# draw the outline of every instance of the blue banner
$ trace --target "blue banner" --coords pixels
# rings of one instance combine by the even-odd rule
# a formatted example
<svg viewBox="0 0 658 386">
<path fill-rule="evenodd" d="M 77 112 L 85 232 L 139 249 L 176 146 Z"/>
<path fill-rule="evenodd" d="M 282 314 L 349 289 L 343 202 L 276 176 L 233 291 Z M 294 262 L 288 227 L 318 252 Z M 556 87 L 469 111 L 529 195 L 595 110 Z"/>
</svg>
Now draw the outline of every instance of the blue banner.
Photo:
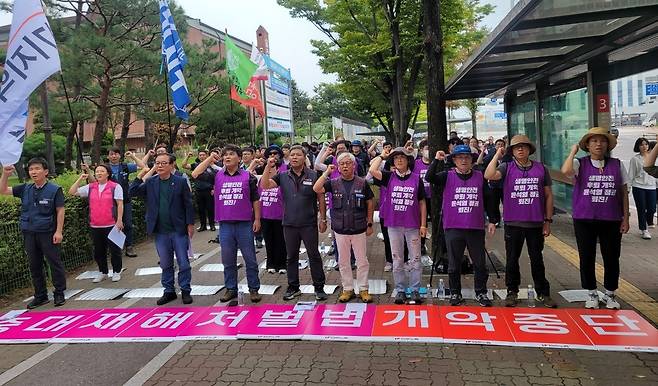
<svg viewBox="0 0 658 386">
<path fill-rule="evenodd" d="M 287 80 L 292 80 L 291 76 L 290 71 L 270 58 L 269 55 L 262 54 L 265 61 L 266 65 L 270 70 Z"/>
<path fill-rule="evenodd" d="M 161 0 L 159 4 L 160 6 L 160 16 L 162 27 L 162 51 L 163 57 L 167 64 L 167 70 L 169 85 L 171 89 L 175 115 L 186 122 L 189 117 L 187 107 L 190 103 L 189 93 L 184 79 L 183 70 L 187 62 L 187 59 L 183 49 L 182 43 L 175 27 L 173 17 L 168 6 L 167 1 Z"/>
</svg>

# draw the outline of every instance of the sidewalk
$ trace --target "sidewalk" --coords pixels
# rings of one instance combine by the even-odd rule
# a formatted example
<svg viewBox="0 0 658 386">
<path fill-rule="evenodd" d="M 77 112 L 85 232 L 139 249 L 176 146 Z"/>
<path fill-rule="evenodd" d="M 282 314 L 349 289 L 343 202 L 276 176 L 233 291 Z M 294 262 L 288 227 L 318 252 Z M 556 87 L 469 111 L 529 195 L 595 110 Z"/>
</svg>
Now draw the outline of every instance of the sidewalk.
<svg viewBox="0 0 658 386">
<path fill-rule="evenodd" d="M 195 342 L 0 346 L 0 384 L 24 385 L 41 384 L 45 378 L 52 384 L 78 384 L 115 385 L 127 382 L 165 385 L 172 384 L 275 384 L 486 384 L 527 385 L 531 384 L 648 385 L 658 383 L 658 354 L 443 344 L 310 342 L 292 341 L 193 341 Z M 545 256 L 548 277 L 555 300 L 563 307 L 582 307 L 582 303 L 568 304 L 556 293 L 562 289 L 580 289 L 579 272 L 564 255 L 564 245 L 575 248 L 569 216 L 558 215 L 554 224 L 555 242 L 547 241 Z M 656 240 L 646 242 L 633 233 L 623 238 L 622 277 L 652 298 L 649 307 L 656 309 L 658 267 L 655 263 Z M 159 275 L 134 276 L 136 268 L 158 266 L 152 241 L 138 245 L 139 258 L 124 258 L 125 271 L 119 283 L 104 281 L 100 286 L 104 288 L 140 288 L 159 286 Z M 208 243 L 215 235 L 209 231 L 194 235 L 194 252 L 206 254 L 193 262 L 193 284 L 216 285 L 223 282 L 222 272 L 199 272 L 199 267 L 208 263 L 219 263 L 218 245 Z M 369 237 L 370 278 L 388 280 L 388 294 L 374 296 L 375 303 L 391 304 L 392 274 L 384 272 L 383 243 L 377 236 Z M 69 300 L 64 308 L 153 307 L 156 299 L 121 299 L 101 302 Z M 281 298 L 287 283 L 285 276 L 261 271 L 261 283 L 281 286 L 273 296 L 263 296 L 263 303 L 285 303 Z M 504 263 L 503 229 L 499 229 L 488 242 L 488 249 Z M 219 300 L 222 292 L 212 296 L 195 296 L 194 306 L 215 305 Z M 77 280 L 73 274 L 68 281 L 68 288 L 91 289 L 99 285 Z M 498 280 L 491 271 L 488 286 L 493 289 L 504 289 L 504 271 Z M 527 256 L 522 259 L 522 286 L 531 283 Z M 339 272 L 327 272 L 327 284 L 340 284 Z M 311 284 L 309 268 L 300 273 L 301 284 Z M 463 278 L 464 288 L 472 288 L 472 274 Z M 336 304 L 340 286 L 326 303 Z M 21 301 L 4 310 L 25 308 Z M 264 260 L 266 252 L 262 248 L 257 255 L 259 262 Z M 325 233 L 321 238 L 328 246 L 330 242 Z M 311 300 L 313 295 L 302 295 L 301 300 Z M 423 279 L 423 286 L 430 280 L 427 274 Z M 240 269 L 240 279 L 244 278 L 244 269 Z M 89 265 L 88 270 L 95 270 L 95 265 Z M 503 305 L 496 297 L 495 305 Z M 180 305 L 180 298 L 171 305 Z M 563 245 L 555 250 L 549 246 Z"/>
</svg>

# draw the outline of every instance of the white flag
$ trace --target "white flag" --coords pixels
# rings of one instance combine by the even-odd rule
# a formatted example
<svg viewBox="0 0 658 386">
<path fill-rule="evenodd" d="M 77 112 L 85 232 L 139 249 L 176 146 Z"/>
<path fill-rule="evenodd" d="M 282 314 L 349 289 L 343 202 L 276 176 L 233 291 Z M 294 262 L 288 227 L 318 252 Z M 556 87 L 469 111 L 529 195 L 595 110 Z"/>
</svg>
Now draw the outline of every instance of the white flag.
<svg viewBox="0 0 658 386">
<path fill-rule="evenodd" d="M 61 69 L 60 59 L 54 37 L 47 20 L 40 0 L 16 0 L 14 3 L 12 25 L 10 32 L 5 64 L 0 86 L 0 140 L 2 144 L 0 148 L 0 165 L 10 165 L 16 163 L 20 157 L 25 135 L 25 130 L 27 102 L 31 93 L 51 75 Z"/>
<path fill-rule="evenodd" d="M 252 48 L 250 56 L 250 60 L 254 63 L 258 65 L 258 67 L 256 71 L 252 77 L 253 79 L 262 80 L 267 80 L 269 77 L 269 70 L 267 66 L 264 58 L 262 54 L 256 46 L 252 44 Z"/>
</svg>

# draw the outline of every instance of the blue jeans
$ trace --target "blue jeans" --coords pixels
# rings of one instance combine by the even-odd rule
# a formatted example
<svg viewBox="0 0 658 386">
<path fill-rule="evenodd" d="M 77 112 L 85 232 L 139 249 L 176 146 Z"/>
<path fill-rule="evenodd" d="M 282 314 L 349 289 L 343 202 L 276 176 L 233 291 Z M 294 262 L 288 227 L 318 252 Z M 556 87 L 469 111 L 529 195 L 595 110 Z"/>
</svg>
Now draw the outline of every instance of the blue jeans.
<svg viewBox="0 0 658 386">
<path fill-rule="evenodd" d="M 175 293 L 174 280 L 174 252 L 175 252 L 179 270 L 178 275 L 178 284 L 182 291 L 191 291 L 191 268 L 188 256 L 189 238 L 187 234 L 169 233 L 163 234 L 155 233 L 155 246 L 160 259 L 160 266 L 162 270 L 161 283 L 164 288 L 164 292 Z"/>
<path fill-rule="evenodd" d="M 656 203 L 657 197 L 655 189 L 645 189 L 634 187 L 632 187 L 633 196 L 637 210 L 638 216 L 639 229 L 642 231 L 647 229 L 647 224 L 651 225 L 654 223 L 653 218 L 656 211 Z"/>
<path fill-rule="evenodd" d="M 258 275 L 258 267 L 254 242 L 254 235 L 251 221 L 240 221 L 238 222 L 220 222 L 219 227 L 219 236 L 221 247 L 221 256 L 224 267 L 224 275 L 225 287 L 229 290 L 237 290 L 238 286 L 237 275 L 238 277 L 237 260 L 238 247 L 242 253 L 246 268 L 246 273 L 249 290 L 257 290 L 261 287 Z"/>
</svg>

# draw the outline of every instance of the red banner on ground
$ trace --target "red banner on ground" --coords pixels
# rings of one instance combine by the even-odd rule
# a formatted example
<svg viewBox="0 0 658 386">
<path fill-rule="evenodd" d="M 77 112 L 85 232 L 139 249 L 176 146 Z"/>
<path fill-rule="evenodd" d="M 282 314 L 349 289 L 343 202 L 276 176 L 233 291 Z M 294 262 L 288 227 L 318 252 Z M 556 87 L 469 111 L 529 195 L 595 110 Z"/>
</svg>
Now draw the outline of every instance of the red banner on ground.
<svg viewBox="0 0 658 386">
<path fill-rule="evenodd" d="M 72 343 L 91 342 L 258 339 L 300 339 L 307 340 L 436 342 L 558 348 L 658 352 L 658 331 L 634 311 L 593 310 L 575 309 L 453 307 L 446 306 L 374 305 L 352 303 L 316 306 L 312 309 L 299 309 L 293 305 L 269 304 L 256 306 L 220 307 L 178 307 L 82 310 L 55 310 L 40 312 L 28 312 L 0 321 L 0 344 L 21 343 Z"/>
</svg>

